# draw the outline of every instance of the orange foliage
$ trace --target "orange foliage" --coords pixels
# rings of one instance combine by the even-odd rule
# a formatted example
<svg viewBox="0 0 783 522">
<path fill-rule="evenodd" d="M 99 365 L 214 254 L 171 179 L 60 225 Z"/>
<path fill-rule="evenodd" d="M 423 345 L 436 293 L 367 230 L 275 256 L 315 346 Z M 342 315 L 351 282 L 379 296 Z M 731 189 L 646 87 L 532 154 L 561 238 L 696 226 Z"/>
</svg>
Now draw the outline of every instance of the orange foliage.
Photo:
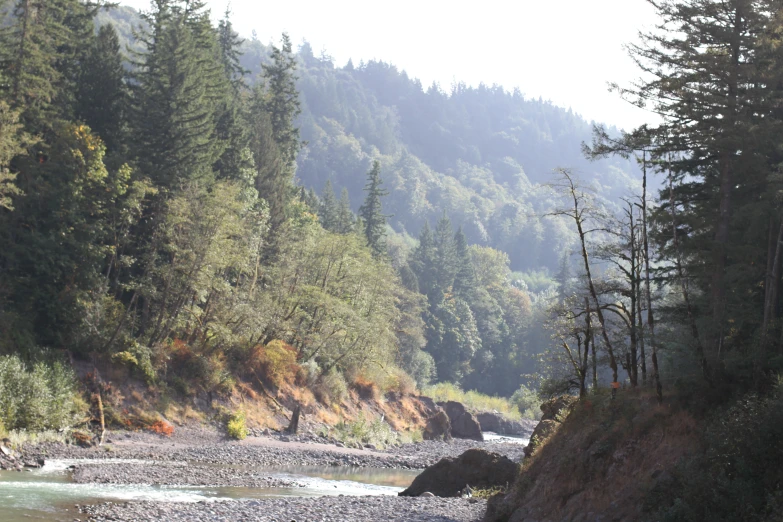
<svg viewBox="0 0 783 522">
<path fill-rule="evenodd" d="M 259 372 L 270 382 L 279 387 L 284 384 L 293 382 L 297 374 L 299 367 L 296 362 L 298 353 L 295 348 L 281 340 L 273 340 L 265 346 L 260 345 L 255 347 L 252 352 L 249 361 L 250 368 Z"/>
<path fill-rule="evenodd" d="M 159 420 L 150 425 L 149 429 L 154 432 L 169 437 L 174 433 L 174 426 L 170 423 L 163 421 Z"/>
</svg>

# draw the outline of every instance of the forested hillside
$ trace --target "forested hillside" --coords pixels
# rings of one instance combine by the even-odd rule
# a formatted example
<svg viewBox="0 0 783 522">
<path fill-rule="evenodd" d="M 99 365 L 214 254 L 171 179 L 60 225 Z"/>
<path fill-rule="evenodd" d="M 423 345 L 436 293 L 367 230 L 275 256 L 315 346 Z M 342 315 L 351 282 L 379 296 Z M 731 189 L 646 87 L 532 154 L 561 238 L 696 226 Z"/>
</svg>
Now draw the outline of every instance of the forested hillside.
<svg viewBox="0 0 783 522">
<path fill-rule="evenodd" d="M 573 168 L 594 187 L 609 206 L 619 198 L 639 190 L 640 172 L 635 161 L 616 157 L 590 161 L 581 154 L 581 143 L 591 141 L 592 125 L 573 112 L 539 99 L 526 98 L 518 89 L 509 91 L 497 86 L 470 87 L 463 84 L 425 86 L 393 64 L 382 62 L 336 64 L 326 52 L 315 57 L 311 45 L 303 41 L 296 52 L 298 84 L 303 110 L 297 121 L 305 144 L 297 160 L 296 177 L 302 185 L 320 195 L 328 180 L 337 195 L 346 187 L 353 211 L 357 210 L 363 198 L 364 176 L 375 159 L 380 160 L 390 197 L 384 201 L 390 224 L 396 232 L 417 236 L 427 221 L 432 227 L 445 211 L 455 227 L 462 227 L 469 243 L 496 247 L 509 255 L 513 271 L 548 269 L 551 275 L 556 272 L 565 246 L 572 246 L 576 236 L 559 222 L 545 217 L 554 204 L 551 192 L 539 186 L 551 180 L 552 171 L 559 167 Z M 261 64 L 269 61 L 270 47 L 250 38 L 241 45 L 240 64 L 248 71 L 247 80 L 252 84 L 261 81 Z M 112 22 L 127 45 L 134 46 L 131 28 L 141 23 L 136 12 L 127 7 L 100 14 L 99 23 Z"/>
</svg>

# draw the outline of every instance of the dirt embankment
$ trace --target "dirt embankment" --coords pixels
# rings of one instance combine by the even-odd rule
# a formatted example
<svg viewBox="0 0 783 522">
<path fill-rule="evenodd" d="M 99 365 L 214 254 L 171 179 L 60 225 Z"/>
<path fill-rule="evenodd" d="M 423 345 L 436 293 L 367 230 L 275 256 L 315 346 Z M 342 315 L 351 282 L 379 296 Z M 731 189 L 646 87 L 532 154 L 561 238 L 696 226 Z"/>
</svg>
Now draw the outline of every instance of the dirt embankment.
<svg viewBox="0 0 783 522">
<path fill-rule="evenodd" d="M 613 400 L 608 395 L 598 395 L 579 402 L 562 424 L 523 464 L 520 476 L 508 494 L 495 496 L 489 504 L 485 522 L 561 520 L 582 521 L 613 520 L 639 520 L 644 518 L 648 492 L 672 479 L 670 472 L 683 459 L 699 447 L 698 424 L 692 415 L 672 404 L 658 405 L 652 393 L 627 391 Z"/>
</svg>

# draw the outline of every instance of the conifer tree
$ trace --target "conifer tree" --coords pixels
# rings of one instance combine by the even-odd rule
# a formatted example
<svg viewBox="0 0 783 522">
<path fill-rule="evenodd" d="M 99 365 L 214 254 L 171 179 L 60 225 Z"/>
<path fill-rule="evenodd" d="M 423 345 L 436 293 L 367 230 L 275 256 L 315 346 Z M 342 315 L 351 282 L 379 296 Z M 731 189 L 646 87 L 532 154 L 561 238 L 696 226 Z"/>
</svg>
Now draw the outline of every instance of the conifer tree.
<svg viewBox="0 0 783 522">
<path fill-rule="evenodd" d="M 352 232 L 354 227 L 354 215 L 351 209 L 349 196 L 347 188 L 344 187 L 341 192 L 341 196 L 338 203 L 337 218 L 337 232 L 341 234 L 348 234 Z"/>
<path fill-rule="evenodd" d="M 338 204 L 330 180 L 327 181 L 322 192 L 319 214 L 322 226 L 327 230 L 334 232 L 338 232 Z"/>
<path fill-rule="evenodd" d="M 452 287 L 457 268 L 457 256 L 454 233 L 451 222 L 445 211 L 438 222 L 434 236 L 434 242 L 436 253 L 435 261 L 436 281 L 437 284 L 443 292 L 450 291 Z"/>
<path fill-rule="evenodd" d="M 215 74 L 222 74 L 222 65 L 218 61 L 215 38 L 207 29 L 208 17 L 188 1 L 184 9 L 172 0 L 155 0 L 153 12 L 142 15 L 150 28 L 137 36 L 146 48 L 137 61 L 135 108 L 133 113 L 135 156 L 143 172 L 162 186 L 171 189 L 186 180 L 199 180 L 208 182 L 214 177 L 212 168 L 225 148 L 225 143 L 216 136 L 216 107 L 219 96 L 220 79 Z"/>
<path fill-rule="evenodd" d="M 266 84 L 265 101 L 266 109 L 270 116 L 273 136 L 280 149 L 285 166 L 292 171 L 295 166 L 296 157 L 301 145 L 299 129 L 294 126 L 295 119 L 301 112 L 301 106 L 296 85 L 296 58 L 293 53 L 290 39 L 287 33 L 283 33 L 281 41 L 281 47 L 272 46 L 271 58 L 272 64 L 262 64 L 263 76 Z"/>
<path fill-rule="evenodd" d="M 460 225 L 454 237 L 454 244 L 456 267 L 456 274 L 454 278 L 453 291 L 455 295 L 469 302 L 476 288 L 476 283 L 475 272 L 471 261 L 466 238 Z"/>
<path fill-rule="evenodd" d="M 92 43 L 82 64 L 76 96 L 76 118 L 90 126 L 91 130 L 101 137 L 109 152 L 118 151 L 125 146 L 129 94 L 125 82 L 125 73 L 118 35 L 112 24 L 108 24 L 101 27 L 96 38 Z"/>
<path fill-rule="evenodd" d="M 364 228 L 364 234 L 368 245 L 376 257 L 384 255 L 386 251 L 385 240 L 385 229 L 387 216 L 382 213 L 382 207 L 381 198 L 388 195 L 388 191 L 382 188 L 382 180 L 380 176 L 380 162 L 375 160 L 372 168 L 368 174 L 367 181 L 364 189 L 366 193 L 365 201 L 359 210 L 359 215 L 362 219 Z"/>
<path fill-rule="evenodd" d="M 0 88 L 0 97 L 8 102 L 12 109 L 21 110 L 21 120 L 30 134 L 43 136 L 61 121 L 72 119 L 74 104 L 73 97 L 81 59 L 93 36 L 92 19 L 97 9 L 97 5 L 90 6 L 78 0 L 17 0 L 13 10 L 13 23 L 0 29 L 0 77 L 4 78 Z"/>
</svg>

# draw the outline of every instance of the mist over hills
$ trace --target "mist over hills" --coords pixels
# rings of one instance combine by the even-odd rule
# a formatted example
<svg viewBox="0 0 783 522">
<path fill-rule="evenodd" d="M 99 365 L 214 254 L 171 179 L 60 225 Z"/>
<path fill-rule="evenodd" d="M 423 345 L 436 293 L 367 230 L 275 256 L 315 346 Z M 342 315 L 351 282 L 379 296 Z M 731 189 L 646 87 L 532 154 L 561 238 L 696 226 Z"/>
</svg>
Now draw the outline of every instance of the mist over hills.
<svg viewBox="0 0 783 522">
<path fill-rule="evenodd" d="M 393 64 L 380 61 L 339 66 L 325 52 L 317 57 L 306 40 L 298 47 L 298 83 L 303 109 L 298 121 L 303 139 L 307 142 L 297 160 L 297 178 L 304 187 L 320 193 L 328 179 L 337 193 L 347 188 L 354 211 L 360 205 L 366 174 L 375 158 L 381 161 L 383 178 L 390 193 L 383 203 L 394 231 L 416 237 L 426 220 L 432 225 L 445 212 L 456 226 L 462 226 L 469 242 L 489 246 L 508 252 L 513 271 L 547 269 L 552 273 L 573 239 L 573 233 L 557 220 L 545 216 L 554 203 L 550 191 L 541 185 L 549 181 L 553 169 L 560 167 L 572 168 L 608 202 L 636 190 L 640 174 L 634 162 L 619 158 L 590 162 L 581 155 L 580 144 L 590 140 L 592 124 L 574 112 L 543 100 L 526 98 L 517 88 L 510 92 L 499 86 L 433 85 L 426 87 Z M 247 80 L 250 85 L 258 81 L 262 64 L 268 61 L 270 47 L 250 38 L 243 43 L 241 63 L 248 71 Z M 134 45 L 131 29 L 141 23 L 137 12 L 127 6 L 100 14 L 99 24 L 111 21 L 128 45 Z"/>
</svg>

